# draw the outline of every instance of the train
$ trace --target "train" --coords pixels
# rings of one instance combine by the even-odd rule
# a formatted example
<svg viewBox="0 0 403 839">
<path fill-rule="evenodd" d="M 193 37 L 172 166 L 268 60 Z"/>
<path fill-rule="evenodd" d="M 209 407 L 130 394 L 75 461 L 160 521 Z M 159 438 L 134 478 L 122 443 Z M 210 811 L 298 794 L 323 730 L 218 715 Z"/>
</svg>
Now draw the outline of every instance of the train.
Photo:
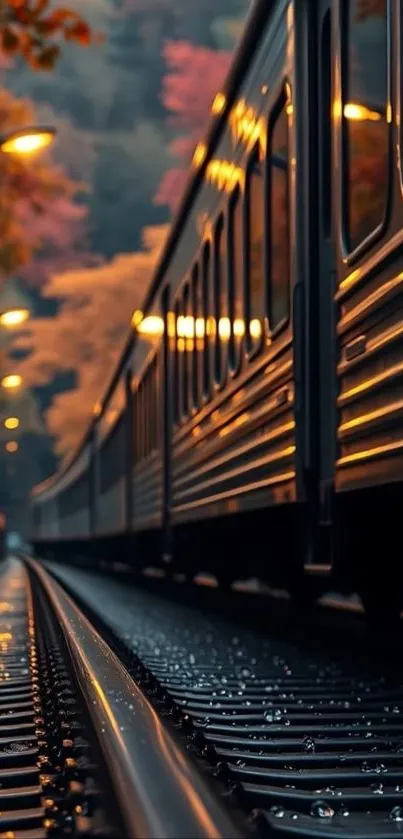
<svg viewBox="0 0 403 839">
<path fill-rule="evenodd" d="M 324 590 L 359 594 L 369 619 L 396 622 L 403 607 L 402 564 L 399 554 L 403 466 L 403 217 L 401 45 L 403 14 L 399 0 L 256 0 L 226 82 L 213 99 L 209 129 L 194 150 L 188 183 L 141 310 L 128 313 L 128 338 L 117 367 L 78 450 L 50 479 L 33 489 L 33 545 L 38 556 L 91 556 L 94 562 L 122 561 L 138 571 L 150 566 L 193 579 L 199 572 L 212 573 L 225 588 L 238 579 L 255 577 L 290 594 L 296 605 L 312 604 Z"/>
</svg>

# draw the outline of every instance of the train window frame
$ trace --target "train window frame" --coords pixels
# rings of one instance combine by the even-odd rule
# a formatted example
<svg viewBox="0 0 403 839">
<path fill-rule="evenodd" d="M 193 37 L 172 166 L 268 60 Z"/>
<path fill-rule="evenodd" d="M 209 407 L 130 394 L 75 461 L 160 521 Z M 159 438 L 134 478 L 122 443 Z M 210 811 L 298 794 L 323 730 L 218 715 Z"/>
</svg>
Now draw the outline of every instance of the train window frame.
<svg viewBox="0 0 403 839">
<path fill-rule="evenodd" d="M 221 237 L 223 240 L 226 248 L 225 261 L 225 267 L 228 271 L 227 261 L 228 255 L 228 237 L 227 233 L 228 219 L 225 211 L 221 210 L 216 219 L 214 224 L 213 243 L 213 260 L 212 283 L 214 310 L 215 331 L 214 342 L 214 356 L 213 379 L 214 388 L 215 392 L 220 392 L 225 388 L 228 378 L 228 370 L 229 366 L 228 362 L 229 350 L 228 348 L 222 352 L 222 348 L 219 327 L 220 320 L 222 316 L 220 300 L 221 278 L 221 272 L 219 256 L 219 249 L 217 246 L 217 242 L 221 243 Z M 227 277 L 227 292 L 229 288 Z"/>
<path fill-rule="evenodd" d="M 183 338 L 182 379 L 181 388 L 182 392 L 181 407 L 181 412 L 182 420 L 185 421 L 191 416 L 190 403 L 190 379 L 189 374 L 191 366 L 189 349 L 188 349 L 186 333 Z M 181 307 L 182 315 L 184 319 L 184 324 L 189 316 L 189 308 L 191 303 L 190 282 L 187 278 L 182 287 L 182 303 Z"/>
<path fill-rule="evenodd" d="M 212 388 L 211 385 L 211 354 L 210 339 L 208 326 L 211 315 L 209 313 L 209 301 L 212 282 L 212 256 L 213 250 L 211 238 L 207 238 L 202 242 L 201 249 L 201 269 L 200 273 L 202 289 L 202 303 L 204 327 L 203 368 L 202 387 L 201 389 L 203 406 L 210 401 Z"/>
<path fill-rule="evenodd" d="M 252 148 L 247 160 L 245 172 L 245 185 L 243 205 L 244 274 L 244 306 L 245 328 L 245 354 L 248 362 L 254 361 L 262 351 L 265 337 L 266 303 L 267 294 L 266 290 L 267 280 L 266 259 L 267 237 L 267 217 L 264 156 L 259 141 Z M 259 341 L 253 344 L 251 339 L 250 328 L 251 317 L 249 288 L 250 282 L 249 249 L 250 251 L 249 214 L 250 199 L 249 194 L 250 176 L 256 163 L 256 157 L 262 169 L 263 201 L 263 228 L 264 232 L 263 255 L 263 275 L 261 309 L 262 332 Z"/>
<path fill-rule="evenodd" d="M 174 307 L 174 346 L 173 369 L 173 375 L 172 379 L 173 383 L 173 422 L 175 426 L 179 426 L 181 419 L 180 381 L 180 365 L 179 360 L 178 337 L 177 328 L 178 330 L 178 319 L 180 315 L 180 301 L 176 299 Z"/>
<path fill-rule="evenodd" d="M 292 283 L 293 279 L 292 262 L 292 196 L 290 180 L 290 124 L 287 109 L 290 102 L 289 84 L 286 80 L 269 114 L 267 128 L 268 139 L 265 166 L 265 212 L 267 227 L 265 254 L 266 296 L 266 307 L 268 330 L 268 337 L 271 343 L 283 332 L 288 328 L 291 322 L 292 296 Z M 287 151 L 286 174 L 288 213 L 288 312 L 273 328 L 272 323 L 272 267 L 271 260 L 273 228 L 271 223 L 272 217 L 272 209 L 271 205 L 272 193 L 272 169 L 274 165 L 272 152 L 273 134 L 278 120 L 284 112 L 287 126 Z"/>
<path fill-rule="evenodd" d="M 348 48 L 349 42 L 348 33 L 349 9 L 350 5 L 349 0 L 340 0 L 340 82 L 341 114 L 339 124 L 341 160 L 340 172 L 341 184 L 341 204 L 340 208 L 341 218 L 341 246 L 343 259 L 349 265 L 356 263 L 375 243 L 385 235 L 390 220 L 392 197 L 393 165 L 393 117 L 388 121 L 387 164 L 387 184 L 384 215 L 382 220 L 355 248 L 350 248 L 349 244 L 348 183 L 348 145 L 346 128 L 347 122 L 344 112 L 347 92 L 349 64 L 348 59 Z M 391 64 L 391 0 L 385 0 L 387 15 L 387 43 L 386 47 L 387 55 L 387 92 L 386 113 L 392 111 Z"/>
<path fill-rule="evenodd" d="M 195 415 L 198 411 L 200 407 L 201 381 L 199 381 L 200 375 L 200 365 L 198 357 L 197 340 L 197 330 L 196 325 L 199 314 L 199 306 L 201 279 L 200 274 L 199 259 L 194 262 L 191 272 L 190 287 L 190 305 L 192 313 L 193 323 L 193 341 L 191 367 L 192 372 L 191 377 L 191 403 L 191 414 Z"/>
<path fill-rule="evenodd" d="M 237 183 L 231 193 L 229 198 L 227 216 L 227 260 L 230 324 L 230 331 L 228 351 L 228 367 L 230 378 L 236 378 L 242 370 L 244 357 L 246 336 L 246 328 L 237 348 L 236 347 L 234 331 L 235 313 L 235 287 L 234 283 L 235 273 L 235 240 L 234 236 L 235 222 L 235 213 L 238 208 L 240 214 L 241 230 L 241 280 L 240 284 L 242 291 L 242 316 L 246 327 L 246 262 L 245 219 L 245 196 L 240 183 Z"/>
</svg>

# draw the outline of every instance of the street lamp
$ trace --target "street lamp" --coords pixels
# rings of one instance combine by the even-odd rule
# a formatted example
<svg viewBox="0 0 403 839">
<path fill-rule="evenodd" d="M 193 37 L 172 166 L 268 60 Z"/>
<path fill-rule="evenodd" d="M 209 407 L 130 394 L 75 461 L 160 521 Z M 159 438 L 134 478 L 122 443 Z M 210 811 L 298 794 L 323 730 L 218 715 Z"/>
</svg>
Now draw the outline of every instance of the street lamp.
<svg viewBox="0 0 403 839">
<path fill-rule="evenodd" d="M 6 418 L 4 421 L 4 427 L 8 430 L 13 430 L 18 428 L 20 424 L 18 417 L 11 416 Z"/>
<path fill-rule="evenodd" d="M 10 309 L 0 313 L 0 327 L 8 328 L 12 328 L 20 325 L 25 322 L 29 318 L 30 314 L 29 310 L 25 308 L 18 308 L 14 309 Z"/>
<path fill-rule="evenodd" d="M 48 147 L 53 143 L 57 131 L 53 128 L 37 126 L 32 126 L 26 128 L 7 132 L 0 136 L 0 152 L 21 156 L 33 154 L 42 150 Z"/>
</svg>

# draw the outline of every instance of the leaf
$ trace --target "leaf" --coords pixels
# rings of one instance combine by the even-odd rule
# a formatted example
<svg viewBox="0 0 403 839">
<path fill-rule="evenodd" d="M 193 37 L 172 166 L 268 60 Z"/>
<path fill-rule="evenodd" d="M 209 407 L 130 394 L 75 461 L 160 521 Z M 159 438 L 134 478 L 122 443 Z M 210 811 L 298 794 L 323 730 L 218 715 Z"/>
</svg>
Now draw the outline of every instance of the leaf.
<svg viewBox="0 0 403 839">
<path fill-rule="evenodd" d="M 8 27 L 4 27 L 1 33 L 2 46 L 3 50 L 7 53 L 14 53 L 19 45 L 19 38 L 13 30 Z"/>
<path fill-rule="evenodd" d="M 53 45 L 44 49 L 36 56 L 35 61 L 35 65 L 39 68 L 43 70 L 50 70 L 54 68 L 56 62 L 60 55 L 61 51 L 60 47 L 56 45 Z"/>
</svg>

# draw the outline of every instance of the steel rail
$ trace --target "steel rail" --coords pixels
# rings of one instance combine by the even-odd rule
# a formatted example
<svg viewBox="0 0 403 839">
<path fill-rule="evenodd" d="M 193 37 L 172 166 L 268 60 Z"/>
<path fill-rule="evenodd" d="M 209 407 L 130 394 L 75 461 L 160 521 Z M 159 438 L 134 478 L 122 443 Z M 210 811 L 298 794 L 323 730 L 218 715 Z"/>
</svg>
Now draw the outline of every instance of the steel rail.
<svg viewBox="0 0 403 839">
<path fill-rule="evenodd" d="M 242 834 L 186 753 L 175 740 L 147 698 L 112 651 L 56 580 L 35 561 L 25 556 L 25 561 L 40 583 L 48 598 L 66 639 L 75 672 L 95 728 L 102 734 L 99 738 L 125 826 L 129 837 L 148 839 L 240 839 Z"/>
</svg>

